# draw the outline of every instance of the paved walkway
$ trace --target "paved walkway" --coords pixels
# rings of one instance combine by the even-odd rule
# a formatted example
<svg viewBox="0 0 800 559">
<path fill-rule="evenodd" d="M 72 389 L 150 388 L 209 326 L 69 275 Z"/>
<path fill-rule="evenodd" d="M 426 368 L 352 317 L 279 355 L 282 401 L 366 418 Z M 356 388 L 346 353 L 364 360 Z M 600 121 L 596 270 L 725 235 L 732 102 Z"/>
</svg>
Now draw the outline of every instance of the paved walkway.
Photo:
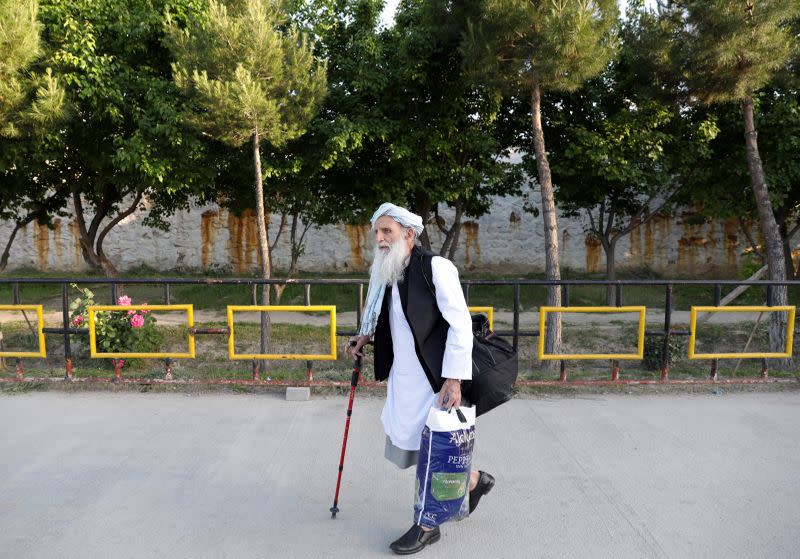
<svg viewBox="0 0 800 559">
<path fill-rule="evenodd" d="M 89 393 L 45 392 L 0 397 L 0 558 L 35 558 L 366 558 L 391 556 L 386 544 L 409 527 L 413 474 L 395 469 L 382 458 L 383 434 L 378 420 L 382 401 L 377 397 L 359 394 L 355 404 L 338 519 L 329 518 L 347 399 L 340 397 L 316 397 L 306 402 L 288 402 L 276 395 Z M 442 540 L 418 556 L 430 558 L 705 558 L 794 558 L 800 556 L 800 393 L 707 394 L 518 399 L 479 419 L 476 463 L 496 475 L 498 484 L 471 519 L 444 527 Z"/>
</svg>

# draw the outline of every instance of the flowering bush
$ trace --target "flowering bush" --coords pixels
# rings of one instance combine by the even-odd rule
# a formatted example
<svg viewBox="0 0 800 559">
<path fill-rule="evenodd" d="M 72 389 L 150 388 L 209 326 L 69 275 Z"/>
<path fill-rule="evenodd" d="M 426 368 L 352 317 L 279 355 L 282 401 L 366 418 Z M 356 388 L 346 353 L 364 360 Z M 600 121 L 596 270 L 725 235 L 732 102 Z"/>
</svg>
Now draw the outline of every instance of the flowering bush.
<svg viewBox="0 0 800 559">
<path fill-rule="evenodd" d="M 147 309 L 131 309 L 127 311 L 101 311 L 95 312 L 96 343 L 99 352 L 107 353 L 124 352 L 152 352 L 160 345 L 161 337 L 155 328 L 156 320 Z M 82 294 L 70 303 L 70 320 L 72 325 L 77 327 L 88 323 L 88 307 L 95 305 L 94 294 L 89 288 L 79 288 L 76 284 L 71 285 Z M 130 306 L 132 302 L 131 298 L 125 294 L 117 298 L 117 306 Z"/>
</svg>

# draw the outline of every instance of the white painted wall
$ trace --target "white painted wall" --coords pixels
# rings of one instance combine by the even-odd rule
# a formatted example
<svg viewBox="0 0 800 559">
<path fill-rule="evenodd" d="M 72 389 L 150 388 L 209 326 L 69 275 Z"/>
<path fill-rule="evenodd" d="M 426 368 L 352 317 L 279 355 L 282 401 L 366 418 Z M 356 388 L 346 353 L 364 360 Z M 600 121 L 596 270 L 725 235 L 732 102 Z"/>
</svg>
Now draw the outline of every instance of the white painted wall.
<svg viewBox="0 0 800 559">
<path fill-rule="evenodd" d="M 256 223 L 253 216 L 236 217 L 212 204 L 178 212 L 171 220 L 171 230 L 164 232 L 143 227 L 141 223 L 145 213 L 135 213 L 118 225 L 105 241 L 106 253 L 120 270 L 146 265 L 162 271 L 177 269 L 222 269 L 234 274 L 248 274 L 257 266 Z M 651 222 L 618 243 L 617 262 L 620 268 L 650 268 L 669 276 L 693 275 L 711 272 L 734 274 L 747 243 L 734 222 L 689 226 L 679 217 Z M 475 221 L 469 220 L 463 225 L 455 260 L 460 269 L 498 273 L 542 272 L 544 266 L 542 220 L 524 212 L 522 198 L 495 198 L 490 214 Z M 57 220 L 54 230 L 32 224 L 20 231 L 11 251 L 8 269 L 31 268 L 69 272 L 86 268 L 78 246 L 76 225 L 71 219 Z M 368 225 L 354 226 L 337 225 L 313 229 L 307 235 L 305 252 L 300 261 L 301 270 L 343 273 L 365 270 L 371 258 L 371 238 Z M 582 220 L 561 217 L 558 224 L 561 231 L 562 267 L 584 271 L 601 271 L 606 264 L 600 247 L 587 242 Z M 288 232 L 284 232 L 273 258 L 278 269 L 289 267 Z M 13 228 L 11 222 L 0 222 L 0 239 L 4 243 Z M 431 225 L 428 229 L 435 247 L 440 246 L 443 238 L 436 227 Z M 274 238 L 279 220 L 276 216 L 270 226 L 270 239 Z M 448 219 L 452 215 L 445 211 L 442 215 Z M 533 204 L 540 201 L 533 195 Z"/>
</svg>

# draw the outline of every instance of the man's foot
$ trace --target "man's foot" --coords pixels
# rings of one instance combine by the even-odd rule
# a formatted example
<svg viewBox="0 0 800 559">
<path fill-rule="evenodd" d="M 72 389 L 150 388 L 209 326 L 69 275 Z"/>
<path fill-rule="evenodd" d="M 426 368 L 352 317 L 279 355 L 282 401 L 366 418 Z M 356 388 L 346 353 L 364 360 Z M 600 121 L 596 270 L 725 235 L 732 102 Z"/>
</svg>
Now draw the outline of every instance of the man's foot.
<svg viewBox="0 0 800 559">
<path fill-rule="evenodd" d="M 406 533 L 397 540 L 390 544 L 391 550 L 398 554 L 404 555 L 419 552 L 428 545 L 437 542 L 441 536 L 439 526 L 427 531 L 423 530 L 420 526 L 414 524 Z"/>
<path fill-rule="evenodd" d="M 476 509 L 481 497 L 491 491 L 495 484 L 495 478 L 490 474 L 483 471 L 479 471 L 479 476 L 478 481 L 474 489 L 471 490 L 469 494 L 469 513 L 471 514 Z"/>
</svg>

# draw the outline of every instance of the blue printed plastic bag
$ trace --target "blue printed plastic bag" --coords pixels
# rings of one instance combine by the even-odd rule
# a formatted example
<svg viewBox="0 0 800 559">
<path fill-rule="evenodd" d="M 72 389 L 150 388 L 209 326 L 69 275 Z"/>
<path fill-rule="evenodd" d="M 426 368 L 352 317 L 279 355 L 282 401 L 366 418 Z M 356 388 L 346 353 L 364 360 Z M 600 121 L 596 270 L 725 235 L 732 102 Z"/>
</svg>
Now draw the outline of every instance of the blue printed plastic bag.
<svg viewBox="0 0 800 559">
<path fill-rule="evenodd" d="M 427 528 L 433 528 L 449 520 L 459 520 L 468 515 L 468 500 L 467 495 L 475 433 L 475 407 L 467 407 L 457 410 L 445 411 L 435 407 L 430 410 L 422 435 L 416 477 L 415 523 Z"/>
</svg>

